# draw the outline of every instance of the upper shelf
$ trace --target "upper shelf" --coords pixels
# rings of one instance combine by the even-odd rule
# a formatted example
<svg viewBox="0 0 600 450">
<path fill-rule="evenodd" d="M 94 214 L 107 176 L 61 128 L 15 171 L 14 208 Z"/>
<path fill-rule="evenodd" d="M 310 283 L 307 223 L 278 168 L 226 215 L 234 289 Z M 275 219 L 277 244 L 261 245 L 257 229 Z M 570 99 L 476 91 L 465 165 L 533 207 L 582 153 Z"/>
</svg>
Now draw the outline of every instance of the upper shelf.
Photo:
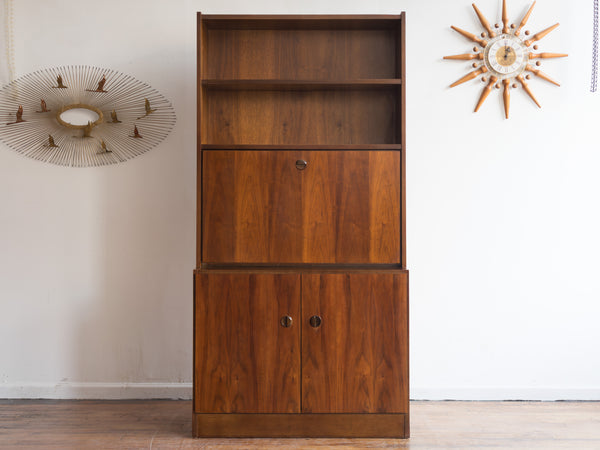
<svg viewBox="0 0 600 450">
<path fill-rule="evenodd" d="M 284 80 L 262 79 L 206 79 L 202 81 L 202 86 L 208 88 L 230 90 L 304 90 L 327 89 L 371 89 L 392 87 L 401 85 L 401 79 L 370 79 L 348 80 Z"/>
</svg>

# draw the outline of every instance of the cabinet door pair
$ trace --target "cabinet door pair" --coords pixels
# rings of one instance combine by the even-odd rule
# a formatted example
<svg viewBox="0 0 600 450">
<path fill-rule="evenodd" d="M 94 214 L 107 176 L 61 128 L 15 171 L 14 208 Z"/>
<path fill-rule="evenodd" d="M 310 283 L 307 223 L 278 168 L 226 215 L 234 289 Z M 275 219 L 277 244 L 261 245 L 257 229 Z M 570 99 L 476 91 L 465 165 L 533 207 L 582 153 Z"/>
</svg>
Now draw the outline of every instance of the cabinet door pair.
<svg viewBox="0 0 600 450">
<path fill-rule="evenodd" d="M 195 413 L 408 413 L 408 367 L 403 362 L 408 351 L 407 284 L 407 273 L 283 273 L 198 273 L 196 277 L 195 340 Z"/>
<path fill-rule="evenodd" d="M 400 264 L 400 171 L 400 153 L 396 151 L 277 151 L 203 151 L 202 184 L 202 262 L 207 263 L 338 263 L 361 264 Z"/>
</svg>

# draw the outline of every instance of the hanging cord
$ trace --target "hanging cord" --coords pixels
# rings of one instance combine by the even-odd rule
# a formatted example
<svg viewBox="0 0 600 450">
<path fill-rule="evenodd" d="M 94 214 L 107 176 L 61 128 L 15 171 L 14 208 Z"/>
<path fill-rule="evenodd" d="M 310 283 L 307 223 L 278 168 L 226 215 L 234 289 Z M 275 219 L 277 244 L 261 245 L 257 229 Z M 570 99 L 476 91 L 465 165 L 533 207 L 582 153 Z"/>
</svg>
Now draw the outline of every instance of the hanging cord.
<svg viewBox="0 0 600 450">
<path fill-rule="evenodd" d="M 592 67 L 591 92 L 597 92 L 598 76 L 598 61 L 599 39 L 599 0 L 594 0 L 593 33 L 593 44 Z"/>
<path fill-rule="evenodd" d="M 7 69 L 8 67 L 9 83 L 15 80 L 15 69 L 14 46 L 14 19 L 13 0 L 4 0 L 5 36 L 5 50 Z"/>
</svg>

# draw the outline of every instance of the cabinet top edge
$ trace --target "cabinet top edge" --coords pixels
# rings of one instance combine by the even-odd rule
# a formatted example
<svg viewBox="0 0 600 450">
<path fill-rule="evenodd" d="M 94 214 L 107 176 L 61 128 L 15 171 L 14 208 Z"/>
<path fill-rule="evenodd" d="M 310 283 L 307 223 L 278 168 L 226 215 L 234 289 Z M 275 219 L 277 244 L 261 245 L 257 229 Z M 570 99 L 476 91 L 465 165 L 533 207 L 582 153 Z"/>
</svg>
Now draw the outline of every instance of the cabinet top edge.
<svg viewBox="0 0 600 450">
<path fill-rule="evenodd" d="M 339 15 L 335 14 L 325 15 L 236 15 L 204 14 L 197 12 L 198 22 L 203 24 L 206 28 L 241 29 L 257 28 L 270 29 L 365 29 L 372 27 L 377 29 L 386 28 L 395 28 L 403 18 L 404 13 L 393 15 Z"/>
</svg>

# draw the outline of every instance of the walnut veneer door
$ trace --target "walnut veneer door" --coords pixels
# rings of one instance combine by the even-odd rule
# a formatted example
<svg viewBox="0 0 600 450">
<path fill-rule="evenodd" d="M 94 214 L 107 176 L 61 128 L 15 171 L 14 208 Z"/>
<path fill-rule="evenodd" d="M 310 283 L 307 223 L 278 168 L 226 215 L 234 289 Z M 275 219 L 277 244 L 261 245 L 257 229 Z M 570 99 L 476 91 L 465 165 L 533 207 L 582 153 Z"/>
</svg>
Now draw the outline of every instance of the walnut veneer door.
<svg viewBox="0 0 600 450">
<path fill-rule="evenodd" d="M 408 348 L 407 273 L 383 274 L 354 273 L 350 274 L 302 274 L 302 411 L 309 413 L 408 413 Z M 320 316 L 321 322 L 317 328 L 310 323 L 311 316 Z"/>
<path fill-rule="evenodd" d="M 195 337 L 195 376 L 194 405 L 196 413 L 300 413 L 300 297 L 301 283 L 299 274 L 214 273 L 216 274 L 196 274 Z M 287 328 L 280 323 L 282 316 L 289 316 L 293 319 Z"/>
<path fill-rule="evenodd" d="M 203 151 L 203 263 L 317 263 L 400 264 L 400 153 L 395 151 Z M 296 161 L 306 161 L 306 167 L 300 171 L 296 166 Z"/>
</svg>

